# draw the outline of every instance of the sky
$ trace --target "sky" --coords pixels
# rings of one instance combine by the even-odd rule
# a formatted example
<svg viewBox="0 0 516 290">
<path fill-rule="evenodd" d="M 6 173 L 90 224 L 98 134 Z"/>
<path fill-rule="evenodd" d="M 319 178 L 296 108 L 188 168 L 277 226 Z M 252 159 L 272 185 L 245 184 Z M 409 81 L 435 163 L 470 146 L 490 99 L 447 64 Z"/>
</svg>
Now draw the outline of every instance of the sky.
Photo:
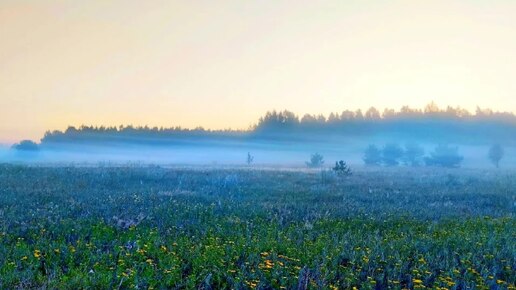
<svg viewBox="0 0 516 290">
<path fill-rule="evenodd" d="M 421 107 L 433 100 L 440 106 L 460 106 L 474 111 L 477 106 L 516 113 L 516 1 L 447 0 L 443 1 L 304 1 L 223 1 L 128 1 L 0 0 L 0 142 L 7 143 L 23 139 L 39 140 L 46 130 L 64 129 L 69 125 L 140 125 L 246 129 L 268 110 L 289 110 L 299 114 L 340 112 L 346 109 L 399 108 L 403 105 Z"/>
</svg>

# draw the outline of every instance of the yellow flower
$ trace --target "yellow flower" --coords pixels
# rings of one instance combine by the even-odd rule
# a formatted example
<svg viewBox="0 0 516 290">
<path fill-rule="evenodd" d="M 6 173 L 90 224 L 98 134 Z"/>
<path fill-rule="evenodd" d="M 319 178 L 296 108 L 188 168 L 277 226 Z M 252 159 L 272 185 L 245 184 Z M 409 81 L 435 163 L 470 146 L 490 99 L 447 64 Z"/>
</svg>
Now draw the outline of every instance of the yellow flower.
<svg viewBox="0 0 516 290">
<path fill-rule="evenodd" d="M 26 256 L 24 256 L 20 259 L 23 261 L 27 260 L 29 258 Z"/>
<path fill-rule="evenodd" d="M 34 257 L 39 259 L 42 255 L 40 250 L 34 250 Z"/>
<path fill-rule="evenodd" d="M 413 283 L 416 284 L 421 284 L 424 282 L 422 280 L 418 279 L 413 279 Z"/>
</svg>

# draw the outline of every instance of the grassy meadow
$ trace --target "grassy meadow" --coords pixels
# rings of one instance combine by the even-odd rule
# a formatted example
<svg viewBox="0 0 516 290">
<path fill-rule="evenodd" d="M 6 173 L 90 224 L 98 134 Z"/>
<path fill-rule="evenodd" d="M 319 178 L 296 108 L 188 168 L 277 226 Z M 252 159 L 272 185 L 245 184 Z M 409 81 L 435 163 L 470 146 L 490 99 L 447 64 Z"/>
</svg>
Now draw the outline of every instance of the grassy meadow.
<svg viewBox="0 0 516 290">
<path fill-rule="evenodd" d="M 401 168 L 358 169 L 349 177 L 338 176 L 328 171 L 266 170 L 251 168 L 167 168 L 155 166 L 81 167 L 36 167 L 0 164 L 0 289 L 285 289 L 516 289 L 516 171 L 488 170 Z"/>
</svg>

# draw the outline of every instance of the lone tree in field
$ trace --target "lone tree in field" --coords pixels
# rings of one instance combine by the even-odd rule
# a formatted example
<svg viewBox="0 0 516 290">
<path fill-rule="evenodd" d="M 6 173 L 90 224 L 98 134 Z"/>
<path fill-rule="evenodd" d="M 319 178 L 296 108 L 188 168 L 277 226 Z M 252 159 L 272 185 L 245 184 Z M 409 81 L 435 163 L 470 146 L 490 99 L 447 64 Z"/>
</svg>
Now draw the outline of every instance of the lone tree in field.
<svg viewBox="0 0 516 290">
<path fill-rule="evenodd" d="M 414 143 L 410 143 L 405 145 L 403 160 L 406 166 L 407 165 L 414 166 L 420 166 L 423 159 L 424 153 L 424 148 L 419 145 Z"/>
<path fill-rule="evenodd" d="M 381 152 L 376 145 L 369 145 L 365 151 L 364 154 L 363 160 L 366 165 L 372 166 L 377 165 L 375 166 L 380 165 L 382 159 Z"/>
<path fill-rule="evenodd" d="M 334 168 L 333 166 L 332 170 L 339 175 L 348 176 L 352 175 L 352 173 L 350 167 L 342 160 L 336 162 Z"/>
<path fill-rule="evenodd" d="M 251 165 L 252 164 L 254 160 L 254 156 L 251 155 L 250 152 L 248 152 L 247 157 L 246 163 L 249 165 Z"/>
<path fill-rule="evenodd" d="M 314 153 L 316 154 L 312 154 L 309 162 L 306 162 L 306 165 L 310 168 L 316 168 L 321 167 L 324 163 L 324 159 L 322 155 L 318 153 Z"/>
<path fill-rule="evenodd" d="M 384 146 L 382 153 L 383 157 L 383 161 L 386 166 L 396 166 L 399 164 L 399 160 L 403 155 L 403 150 L 398 144 L 392 143 Z"/>
<path fill-rule="evenodd" d="M 499 163 L 502 158 L 503 158 L 504 154 L 504 150 L 502 146 L 498 144 L 494 144 L 496 145 L 491 146 L 488 153 L 488 156 L 491 161 L 496 167 L 497 168 L 499 168 Z"/>
<path fill-rule="evenodd" d="M 434 150 L 429 157 L 425 157 L 425 162 L 427 166 L 432 166 L 453 167 L 459 167 L 464 158 L 458 154 L 458 147 L 453 147 L 446 145 L 438 145 Z"/>
</svg>

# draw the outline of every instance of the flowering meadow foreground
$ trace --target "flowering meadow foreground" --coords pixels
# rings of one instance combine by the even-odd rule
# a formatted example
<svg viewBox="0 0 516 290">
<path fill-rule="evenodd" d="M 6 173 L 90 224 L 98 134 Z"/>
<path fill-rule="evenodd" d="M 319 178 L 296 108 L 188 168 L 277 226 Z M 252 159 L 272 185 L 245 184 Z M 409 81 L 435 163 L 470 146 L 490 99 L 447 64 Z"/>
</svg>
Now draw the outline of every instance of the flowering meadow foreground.
<svg viewBox="0 0 516 290">
<path fill-rule="evenodd" d="M 507 170 L 427 169 L 359 169 L 349 178 L 318 170 L 306 172 L 280 170 L 237 169 L 136 167 L 37 167 L 0 165 L 0 289 L 34 288 L 59 289 L 226 289 L 479 289 L 515 289 L 516 245 L 516 172 Z"/>
</svg>

